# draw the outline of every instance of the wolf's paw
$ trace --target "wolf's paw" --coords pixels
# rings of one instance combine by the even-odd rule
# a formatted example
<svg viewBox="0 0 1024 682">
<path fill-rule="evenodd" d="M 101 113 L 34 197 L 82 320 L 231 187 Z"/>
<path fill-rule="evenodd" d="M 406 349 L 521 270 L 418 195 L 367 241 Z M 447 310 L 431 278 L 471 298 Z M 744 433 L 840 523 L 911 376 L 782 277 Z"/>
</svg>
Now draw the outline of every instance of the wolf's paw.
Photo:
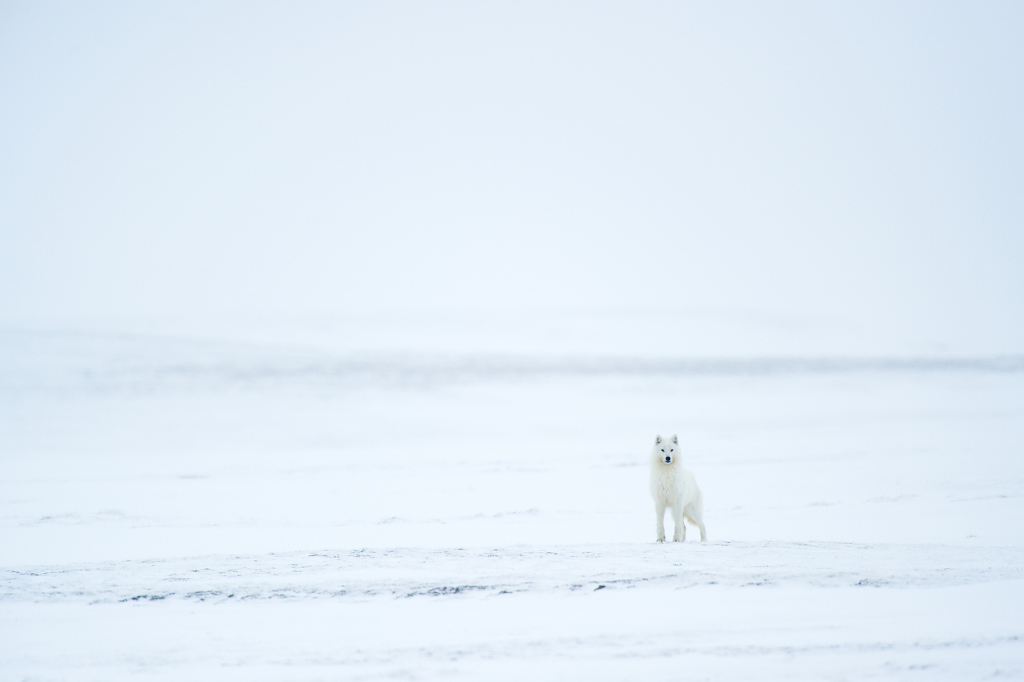
<svg viewBox="0 0 1024 682">
<path fill-rule="evenodd" d="M 663 543 L 665 542 L 665 538 L 663 537 L 661 537 L 656 540 L 657 543 Z"/>
</svg>

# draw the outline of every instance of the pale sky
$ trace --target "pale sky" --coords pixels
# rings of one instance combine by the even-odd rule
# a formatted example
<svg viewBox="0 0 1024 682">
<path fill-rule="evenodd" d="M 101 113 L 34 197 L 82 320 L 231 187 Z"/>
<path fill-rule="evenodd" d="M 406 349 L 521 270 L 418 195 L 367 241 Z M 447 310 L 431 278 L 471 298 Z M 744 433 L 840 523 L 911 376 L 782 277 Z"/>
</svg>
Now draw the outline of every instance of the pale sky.
<svg viewBox="0 0 1024 682">
<path fill-rule="evenodd" d="M 134 316 L 432 311 L 733 310 L 834 320 L 888 334 L 918 333 L 970 352 L 1024 352 L 1024 4 L 1018 2 L 596 3 L 24 3 L 0 3 L 0 322 Z"/>
</svg>

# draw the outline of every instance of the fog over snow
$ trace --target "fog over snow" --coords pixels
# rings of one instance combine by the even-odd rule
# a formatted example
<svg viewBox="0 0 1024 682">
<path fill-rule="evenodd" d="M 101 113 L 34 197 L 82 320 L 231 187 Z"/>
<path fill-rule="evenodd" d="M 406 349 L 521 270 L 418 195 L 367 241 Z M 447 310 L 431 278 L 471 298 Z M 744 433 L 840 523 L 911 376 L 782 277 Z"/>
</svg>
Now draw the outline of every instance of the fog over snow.
<svg viewBox="0 0 1024 682">
<path fill-rule="evenodd" d="M 711 6 L 679 3 L 603 3 L 73 4 L 7 4 L 0 22 L 2 242 L 0 246 L 0 310 L 12 320 L 115 320 L 375 314 L 649 310 L 668 317 L 691 311 L 714 311 L 842 327 L 822 350 L 842 352 L 847 333 L 865 338 L 853 351 L 999 353 L 1021 351 L 1023 201 L 1021 9 L 1014 4 L 857 3 Z"/>
<path fill-rule="evenodd" d="M 1017 3 L 450 3 L 0 3 L 0 678 L 16 680 L 231 679 L 974 679 L 1024 676 L 1024 130 L 1024 8 Z M 679 433 L 683 457 L 704 491 L 709 542 L 656 545 L 646 459 L 655 435 Z"/>
</svg>

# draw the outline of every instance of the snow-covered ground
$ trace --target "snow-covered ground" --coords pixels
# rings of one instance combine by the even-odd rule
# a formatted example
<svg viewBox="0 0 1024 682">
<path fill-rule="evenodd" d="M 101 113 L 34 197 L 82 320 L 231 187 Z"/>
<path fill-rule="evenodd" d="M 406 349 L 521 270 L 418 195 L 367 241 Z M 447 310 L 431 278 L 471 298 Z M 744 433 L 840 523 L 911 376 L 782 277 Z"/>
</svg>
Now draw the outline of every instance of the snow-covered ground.
<svg viewBox="0 0 1024 682">
<path fill-rule="evenodd" d="M 1024 676 L 1024 362 L 1018 357 L 986 358 L 750 354 L 738 346 L 719 356 L 649 347 L 634 357 L 616 347 L 558 345 L 557 340 L 506 348 L 466 345 L 446 354 L 422 338 L 391 345 L 374 340 L 372 355 L 338 343 L 298 344 L 285 337 L 211 338 L 5 329 L 0 341 L 0 680 L 213 679 L 217 680 L 462 679 L 978 679 Z M 658 433 L 679 432 L 686 462 L 704 489 L 709 543 L 656 544 L 645 462 L 651 441 Z"/>
</svg>

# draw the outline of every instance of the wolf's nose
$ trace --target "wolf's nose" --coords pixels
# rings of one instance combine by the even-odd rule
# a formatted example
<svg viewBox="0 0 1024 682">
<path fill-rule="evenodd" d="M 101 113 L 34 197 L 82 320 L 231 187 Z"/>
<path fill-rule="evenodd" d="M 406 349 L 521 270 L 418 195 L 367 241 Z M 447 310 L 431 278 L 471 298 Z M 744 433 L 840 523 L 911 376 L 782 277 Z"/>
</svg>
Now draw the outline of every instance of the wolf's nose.
<svg viewBox="0 0 1024 682">
<path fill-rule="evenodd" d="M 665 458 L 665 462 L 668 463 L 672 462 L 671 461 L 671 457 L 667 456 Z"/>
</svg>

